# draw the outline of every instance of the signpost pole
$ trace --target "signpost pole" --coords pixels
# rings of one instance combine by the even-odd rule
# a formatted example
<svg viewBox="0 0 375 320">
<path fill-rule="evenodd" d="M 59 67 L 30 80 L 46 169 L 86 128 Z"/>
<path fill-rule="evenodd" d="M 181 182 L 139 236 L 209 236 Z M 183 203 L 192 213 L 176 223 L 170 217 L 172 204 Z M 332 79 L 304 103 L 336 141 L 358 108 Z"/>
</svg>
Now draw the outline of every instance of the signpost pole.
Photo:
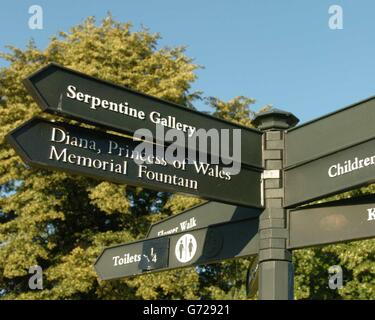
<svg viewBox="0 0 375 320">
<path fill-rule="evenodd" d="M 283 166 L 284 140 L 284 131 L 298 123 L 298 119 L 290 113 L 275 109 L 271 110 L 258 114 L 254 121 L 255 125 L 260 129 L 264 131 L 263 140 L 263 158 L 265 170 L 262 177 L 262 189 L 264 205 L 265 209 L 260 217 L 259 228 L 259 300 L 289 300 L 293 299 L 293 269 L 291 252 L 287 250 L 286 210 L 283 207 L 284 193 L 282 172 Z"/>
</svg>

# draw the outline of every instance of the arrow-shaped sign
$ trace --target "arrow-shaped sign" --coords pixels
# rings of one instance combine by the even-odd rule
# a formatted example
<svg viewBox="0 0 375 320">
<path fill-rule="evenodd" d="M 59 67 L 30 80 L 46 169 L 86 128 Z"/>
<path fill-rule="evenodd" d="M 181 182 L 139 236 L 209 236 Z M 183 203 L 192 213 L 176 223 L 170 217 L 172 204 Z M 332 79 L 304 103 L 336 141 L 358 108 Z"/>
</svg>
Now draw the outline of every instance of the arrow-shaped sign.
<svg viewBox="0 0 375 320">
<path fill-rule="evenodd" d="M 295 249 L 319 245 L 329 244 L 375 237 L 375 196 L 371 195 L 363 197 L 324 203 L 318 205 L 308 206 L 288 211 L 288 222 L 289 236 L 288 249 Z"/>
<path fill-rule="evenodd" d="M 285 206 L 290 207 L 358 187 L 375 181 L 375 131 L 372 123 L 375 118 L 375 99 L 371 98 L 335 112 L 326 116 L 287 131 L 285 139 L 286 156 L 285 181 Z"/>
<path fill-rule="evenodd" d="M 207 202 L 188 209 L 180 213 L 167 218 L 151 225 L 146 238 L 153 238 L 161 236 L 184 232 L 207 227 L 217 224 L 259 217 L 262 211 L 262 209 L 235 206 L 217 202 Z"/>
<path fill-rule="evenodd" d="M 258 231 L 259 219 L 255 218 L 220 224 L 205 228 L 197 229 L 187 232 L 154 238 L 115 246 L 104 249 L 102 253 L 95 263 L 95 268 L 99 276 L 103 280 L 108 280 L 142 274 L 146 271 L 161 271 L 201 264 L 205 264 L 217 262 L 222 260 L 254 255 L 258 254 Z"/>
<path fill-rule="evenodd" d="M 128 138 L 58 122 L 51 122 L 38 118 L 34 118 L 11 132 L 7 137 L 10 142 L 25 162 L 31 165 L 49 169 L 56 169 L 122 184 L 127 184 L 164 191 L 191 194 L 207 199 L 232 203 L 237 205 L 261 207 L 260 192 L 260 172 L 242 167 L 241 174 L 231 175 L 224 168 L 206 163 L 197 162 L 184 164 L 178 161 L 171 164 L 154 152 L 150 154 L 136 151 L 136 147 L 145 142 L 137 141 Z M 140 164 L 137 160 L 147 160 Z"/>
<path fill-rule="evenodd" d="M 251 167 L 262 168 L 261 152 L 262 148 L 262 135 L 260 131 L 242 126 L 166 101 L 105 81 L 87 75 L 55 64 L 49 64 L 28 77 L 24 82 L 27 89 L 42 109 L 50 113 L 62 115 L 82 121 L 87 122 L 130 134 L 141 128 L 150 130 L 155 140 L 160 143 L 164 143 L 164 136 L 160 137 L 156 131 L 157 126 L 167 129 L 174 129 L 183 134 L 186 138 L 183 144 L 178 141 L 174 142 L 184 148 L 188 146 L 188 138 L 195 137 L 199 129 L 209 130 L 214 129 L 219 132 L 223 129 L 230 133 L 235 129 L 240 129 L 242 141 L 241 146 L 241 159 L 235 162 L 242 163 Z M 225 144 L 217 143 L 221 148 L 212 147 L 210 138 L 206 139 L 208 146 L 207 150 L 203 150 L 199 147 L 189 146 L 190 149 L 228 160 L 222 149 L 227 146 L 230 152 L 235 152 L 231 138 Z"/>
</svg>

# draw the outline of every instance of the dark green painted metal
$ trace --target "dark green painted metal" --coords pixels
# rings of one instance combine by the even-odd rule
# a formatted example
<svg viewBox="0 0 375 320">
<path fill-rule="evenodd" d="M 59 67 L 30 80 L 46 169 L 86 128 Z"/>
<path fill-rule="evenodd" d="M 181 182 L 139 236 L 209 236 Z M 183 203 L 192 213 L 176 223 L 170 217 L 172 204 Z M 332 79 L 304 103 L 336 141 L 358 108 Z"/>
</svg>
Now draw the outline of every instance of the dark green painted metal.
<svg viewBox="0 0 375 320">
<path fill-rule="evenodd" d="M 289 235 L 288 248 L 295 249 L 327 244 L 371 238 L 375 237 L 375 220 L 369 219 L 369 214 L 368 210 L 375 210 L 375 194 L 369 196 L 325 203 L 317 205 L 304 207 L 288 211 L 288 223 Z"/>
<path fill-rule="evenodd" d="M 294 128 L 287 131 L 285 139 L 286 150 L 285 157 L 285 165 L 288 167 L 303 163 L 332 153 L 375 137 L 375 132 L 373 126 L 373 121 L 375 118 L 375 98 L 372 97 L 354 104 Z"/>
<path fill-rule="evenodd" d="M 369 184 L 375 181 L 375 162 L 373 165 L 363 166 L 363 168 L 356 170 L 334 177 L 329 177 L 328 171 L 331 166 L 339 164 L 343 167 L 346 161 L 350 160 L 353 164 L 356 158 L 360 160 L 375 156 L 375 139 L 374 139 L 337 152 L 311 162 L 306 163 L 286 170 L 284 174 L 285 180 L 285 198 L 284 203 L 285 207 L 289 207 L 332 195 L 364 185 Z"/>
<path fill-rule="evenodd" d="M 31 165 L 47 169 L 55 169 L 122 184 L 128 184 L 157 190 L 190 194 L 207 199 L 231 203 L 236 205 L 261 207 L 260 190 L 260 172 L 244 168 L 237 175 L 233 175 L 231 180 L 225 180 L 197 173 L 193 164 L 186 164 L 186 170 L 177 169 L 170 165 L 147 164 L 147 169 L 165 175 L 175 175 L 189 181 L 196 180 L 199 188 L 193 189 L 182 186 L 174 185 L 138 177 L 139 166 L 132 159 L 108 153 L 109 141 L 114 141 L 120 146 L 128 146 L 131 151 L 141 142 L 136 142 L 131 139 L 98 131 L 56 122 L 50 122 L 39 118 L 35 118 L 20 126 L 9 134 L 7 138 L 25 162 Z M 60 154 L 66 148 L 68 154 L 89 158 L 93 160 L 112 162 L 120 167 L 125 167 L 125 162 L 127 165 L 126 174 L 118 173 L 109 170 L 103 170 L 81 165 L 49 159 L 53 145 Z M 92 150 L 50 141 L 51 134 L 53 128 L 59 128 L 71 136 L 83 138 L 87 140 L 96 142 L 96 150 Z M 100 149 L 100 153 L 96 152 Z"/>
<path fill-rule="evenodd" d="M 246 219 L 259 217 L 262 209 L 235 206 L 217 202 L 208 202 L 198 205 L 151 225 L 146 238 L 152 238 L 170 234 L 179 233 L 186 231 L 189 231 L 200 228 L 205 228 L 211 225 L 227 222 L 231 222 Z"/>
<path fill-rule="evenodd" d="M 287 129 L 296 125 L 299 121 L 299 119 L 289 112 L 275 108 L 270 109 L 259 113 L 254 117 L 253 122 L 256 127 L 261 130 L 265 130 L 272 129 L 272 130 L 279 129 Z"/>
<path fill-rule="evenodd" d="M 294 275 L 294 271 L 292 262 L 288 261 L 278 260 L 272 260 L 260 262 L 259 267 L 259 300 L 293 300 Z"/>
<path fill-rule="evenodd" d="M 200 128 L 208 130 L 214 128 L 218 130 L 223 129 L 241 129 L 242 144 L 241 149 L 241 163 L 258 168 L 262 168 L 261 149 L 261 141 L 262 135 L 260 131 L 242 126 L 157 98 L 105 81 L 87 75 L 56 64 L 49 64 L 28 77 L 24 82 L 29 92 L 43 110 L 50 113 L 57 114 L 131 134 L 142 127 L 151 131 L 156 139 L 156 125 L 148 119 L 150 112 L 157 111 L 164 117 L 173 116 L 178 122 L 190 124 L 198 129 Z M 145 120 L 127 116 L 100 108 L 94 110 L 90 109 L 89 105 L 81 101 L 73 100 L 67 97 L 67 89 L 68 85 L 74 85 L 79 92 L 83 92 L 104 99 L 116 102 L 128 102 L 130 107 L 134 107 L 145 112 L 146 116 Z"/>
<path fill-rule="evenodd" d="M 155 269 L 151 269 L 150 272 L 157 271 L 171 270 L 171 269 L 187 267 L 200 264 L 207 264 L 221 261 L 227 259 L 256 255 L 258 251 L 258 224 L 259 220 L 257 218 L 219 224 L 210 227 L 193 230 L 189 232 L 182 233 L 125 244 L 115 246 L 104 249 L 94 265 L 97 273 L 102 280 L 107 280 L 143 274 L 145 270 L 139 267 L 138 263 L 131 263 L 120 266 L 114 266 L 114 257 L 118 256 L 122 257 L 127 254 L 136 255 L 149 254 L 150 250 L 150 246 L 144 251 L 144 244 L 149 241 L 153 241 L 156 239 L 169 239 L 168 267 Z M 175 251 L 181 237 L 187 234 L 191 235 L 197 240 L 197 247 L 196 252 L 190 261 L 183 263 L 176 258 Z"/>
</svg>

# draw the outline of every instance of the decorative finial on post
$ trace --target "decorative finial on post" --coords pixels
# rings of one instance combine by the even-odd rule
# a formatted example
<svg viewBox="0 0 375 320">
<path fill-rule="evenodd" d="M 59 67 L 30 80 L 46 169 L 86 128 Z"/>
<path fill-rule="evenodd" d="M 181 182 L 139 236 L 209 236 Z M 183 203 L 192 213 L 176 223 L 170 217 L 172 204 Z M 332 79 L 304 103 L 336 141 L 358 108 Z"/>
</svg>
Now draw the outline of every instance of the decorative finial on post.
<svg viewBox="0 0 375 320">
<path fill-rule="evenodd" d="M 275 108 L 272 108 L 266 111 L 258 113 L 253 120 L 254 125 L 261 130 L 274 130 L 287 129 L 295 126 L 300 120 L 295 116 L 292 113 Z"/>
</svg>

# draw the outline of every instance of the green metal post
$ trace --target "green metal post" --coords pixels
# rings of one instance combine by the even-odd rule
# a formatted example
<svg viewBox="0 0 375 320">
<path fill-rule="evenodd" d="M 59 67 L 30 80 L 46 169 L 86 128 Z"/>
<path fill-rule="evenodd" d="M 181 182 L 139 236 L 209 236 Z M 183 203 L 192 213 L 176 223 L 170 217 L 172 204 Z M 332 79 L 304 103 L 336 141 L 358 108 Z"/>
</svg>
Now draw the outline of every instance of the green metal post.
<svg viewBox="0 0 375 320">
<path fill-rule="evenodd" d="M 260 129 L 264 131 L 263 140 L 263 158 L 265 170 L 262 177 L 262 188 L 263 202 L 265 209 L 260 217 L 259 230 L 259 300 L 289 300 L 293 299 L 293 268 L 291 252 L 287 250 L 286 245 L 288 235 L 286 227 L 286 211 L 283 207 L 284 194 L 283 181 L 284 131 L 297 123 L 298 119 L 290 113 L 276 109 L 271 110 L 258 114 L 254 121 L 255 125 Z"/>
</svg>

